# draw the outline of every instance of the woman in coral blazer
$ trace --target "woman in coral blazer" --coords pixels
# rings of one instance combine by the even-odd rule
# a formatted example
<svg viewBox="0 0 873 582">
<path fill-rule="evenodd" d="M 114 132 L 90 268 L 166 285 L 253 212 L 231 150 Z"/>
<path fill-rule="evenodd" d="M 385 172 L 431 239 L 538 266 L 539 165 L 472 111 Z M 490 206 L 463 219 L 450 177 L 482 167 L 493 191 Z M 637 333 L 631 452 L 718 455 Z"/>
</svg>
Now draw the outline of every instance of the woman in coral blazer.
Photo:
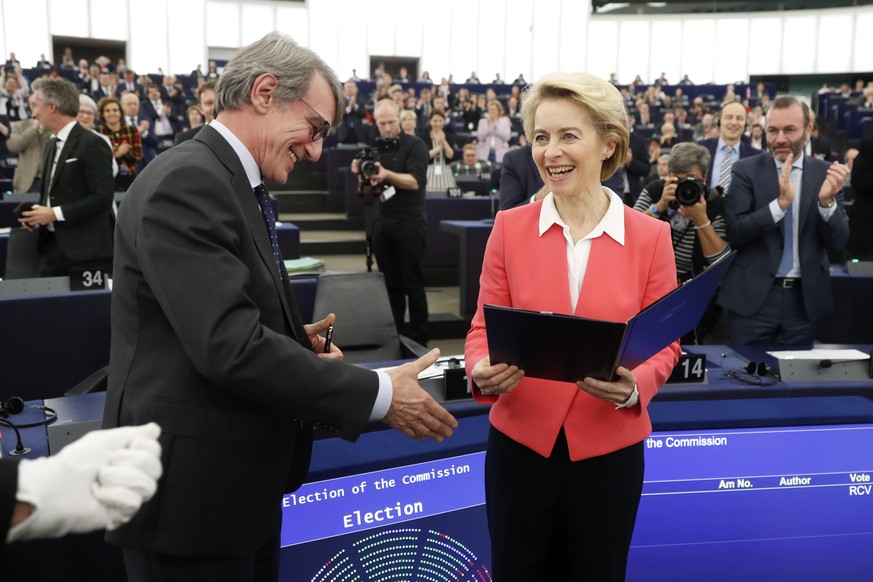
<svg viewBox="0 0 873 582">
<path fill-rule="evenodd" d="M 498 213 L 487 245 L 480 283 L 479 306 L 466 341 L 467 370 L 477 401 L 492 403 L 486 465 L 486 491 L 494 579 L 503 582 L 541 580 L 624 580 L 627 557 L 641 492 L 644 466 L 643 441 L 652 431 L 646 407 L 669 375 L 679 356 L 678 340 L 632 371 L 619 366 L 617 383 L 580 378 L 576 384 L 528 378 L 516 366 L 490 364 L 482 306 L 490 304 L 624 322 L 676 287 L 676 273 L 669 226 L 626 207 L 615 193 L 601 185 L 625 159 L 629 138 L 622 98 L 613 86 L 589 74 L 554 74 L 543 77 L 525 98 L 522 113 L 526 135 L 531 137 L 533 157 L 550 192 L 542 201 Z"/>
</svg>

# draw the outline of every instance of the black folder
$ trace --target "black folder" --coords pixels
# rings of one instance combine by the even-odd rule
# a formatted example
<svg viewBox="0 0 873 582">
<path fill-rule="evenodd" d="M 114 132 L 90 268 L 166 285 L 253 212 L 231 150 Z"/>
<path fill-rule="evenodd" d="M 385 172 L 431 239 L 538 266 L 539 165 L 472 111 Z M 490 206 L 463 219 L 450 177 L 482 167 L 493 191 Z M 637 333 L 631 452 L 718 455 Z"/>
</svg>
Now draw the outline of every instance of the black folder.
<svg viewBox="0 0 873 582">
<path fill-rule="evenodd" d="M 731 252 L 711 265 L 704 271 L 653 303 L 625 323 L 582 318 L 574 316 L 523 310 L 485 304 L 484 311 L 491 364 L 506 363 L 518 365 L 527 376 L 560 381 L 575 382 L 587 377 L 604 380 L 614 379 L 614 371 L 619 365 L 633 369 L 695 327 L 701 318 L 735 254 Z"/>
</svg>

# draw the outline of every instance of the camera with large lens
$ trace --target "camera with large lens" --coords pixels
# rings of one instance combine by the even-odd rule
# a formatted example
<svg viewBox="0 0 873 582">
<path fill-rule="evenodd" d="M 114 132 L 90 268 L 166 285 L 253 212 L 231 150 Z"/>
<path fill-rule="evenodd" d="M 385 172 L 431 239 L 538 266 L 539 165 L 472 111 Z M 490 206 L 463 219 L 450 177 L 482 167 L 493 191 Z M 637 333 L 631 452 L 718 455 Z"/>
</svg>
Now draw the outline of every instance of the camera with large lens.
<svg viewBox="0 0 873 582">
<path fill-rule="evenodd" d="M 675 193 L 675 201 L 671 202 L 671 207 L 676 209 L 680 206 L 694 206 L 702 197 L 707 200 L 711 199 L 715 191 L 711 191 L 703 180 L 694 176 L 689 176 L 684 179 L 678 181 Z"/>
<path fill-rule="evenodd" d="M 353 158 L 358 161 L 359 171 L 358 175 L 359 181 L 357 193 L 361 196 L 366 204 L 370 203 L 391 185 L 384 182 L 375 186 L 371 185 L 370 178 L 378 174 L 382 154 L 398 150 L 399 144 L 399 137 L 376 137 L 373 145 L 365 148 Z"/>
</svg>

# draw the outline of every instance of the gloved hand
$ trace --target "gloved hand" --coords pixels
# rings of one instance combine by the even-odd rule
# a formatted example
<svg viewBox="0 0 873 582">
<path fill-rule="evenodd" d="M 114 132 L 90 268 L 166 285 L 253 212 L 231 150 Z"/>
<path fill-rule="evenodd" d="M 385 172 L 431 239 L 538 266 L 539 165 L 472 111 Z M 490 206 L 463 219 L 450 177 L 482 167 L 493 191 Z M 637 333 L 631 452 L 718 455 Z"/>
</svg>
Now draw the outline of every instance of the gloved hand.
<svg viewBox="0 0 873 582">
<path fill-rule="evenodd" d="M 160 458 L 161 447 L 157 440 L 161 430 L 156 423 L 94 431 L 65 447 L 56 456 L 20 461 L 19 470 L 17 500 L 33 506 L 32 514 L 22 522 L 11 528 L 7 537 L 7 544 L 19 540 L 62 536 L 70 532 L 81 533 L 99 529 L 113 529 L 130 520 L 142 504 L 154 495 L 162 469 Z"/>
</svg>

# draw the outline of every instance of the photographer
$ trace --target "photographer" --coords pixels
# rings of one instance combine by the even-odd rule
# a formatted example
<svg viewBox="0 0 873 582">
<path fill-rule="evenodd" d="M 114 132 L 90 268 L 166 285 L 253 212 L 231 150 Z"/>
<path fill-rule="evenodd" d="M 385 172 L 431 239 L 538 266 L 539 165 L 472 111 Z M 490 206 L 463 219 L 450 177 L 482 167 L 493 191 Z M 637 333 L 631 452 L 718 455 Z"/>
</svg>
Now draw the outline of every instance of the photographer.
<svg viewBox="0 0 873 582">
<path fill-rule="evenodd" d="M 705 147 L 692 143 L 679 143 L 671 149 L 666 179 L 658 179 L 647 185 L 636 202 L 634 209 L 670 223 L 678 278 L 681 282 L 691 278 L 731 249 L 726 241 L 726 227 L 723 212 L 724 199 L 719 189 L 711 189 L 706 186 L 706 177 L 712 155 Z M 718 317 L 718 309 L 713 301 L 693 336 L 683 338 L 683 343 L 700 343 Z"/>
<path fill-rule="evenodd" d="M 378 210 L 373 232 L 373 248 L 379 269 L 383 273 L 395 322 L 399 332 L 423 344 L 428 342 L 427 330 L 428 310 L 421 262 L 424 254 L 426 238 L 425 194 L 428 159 L 427 147 L 423 141 L 400 131 L 398 105 L 390 100 L 384 99 L 377 102 L 374 112 L 374 116 L 382 144 L 397 142 L 396 148 L 377 143 L 378 160 L 370 159 L 361 162 L 358 157 L 352 162 L 351 171 L 358 176 L 361 184 L 359 191 L 366 202 L 372 196 L 372 204 Z M 409 323 L 403 324 L 408 297 Z M 359 175 L 359 167 L 365 171 Z"/>
</svg>

